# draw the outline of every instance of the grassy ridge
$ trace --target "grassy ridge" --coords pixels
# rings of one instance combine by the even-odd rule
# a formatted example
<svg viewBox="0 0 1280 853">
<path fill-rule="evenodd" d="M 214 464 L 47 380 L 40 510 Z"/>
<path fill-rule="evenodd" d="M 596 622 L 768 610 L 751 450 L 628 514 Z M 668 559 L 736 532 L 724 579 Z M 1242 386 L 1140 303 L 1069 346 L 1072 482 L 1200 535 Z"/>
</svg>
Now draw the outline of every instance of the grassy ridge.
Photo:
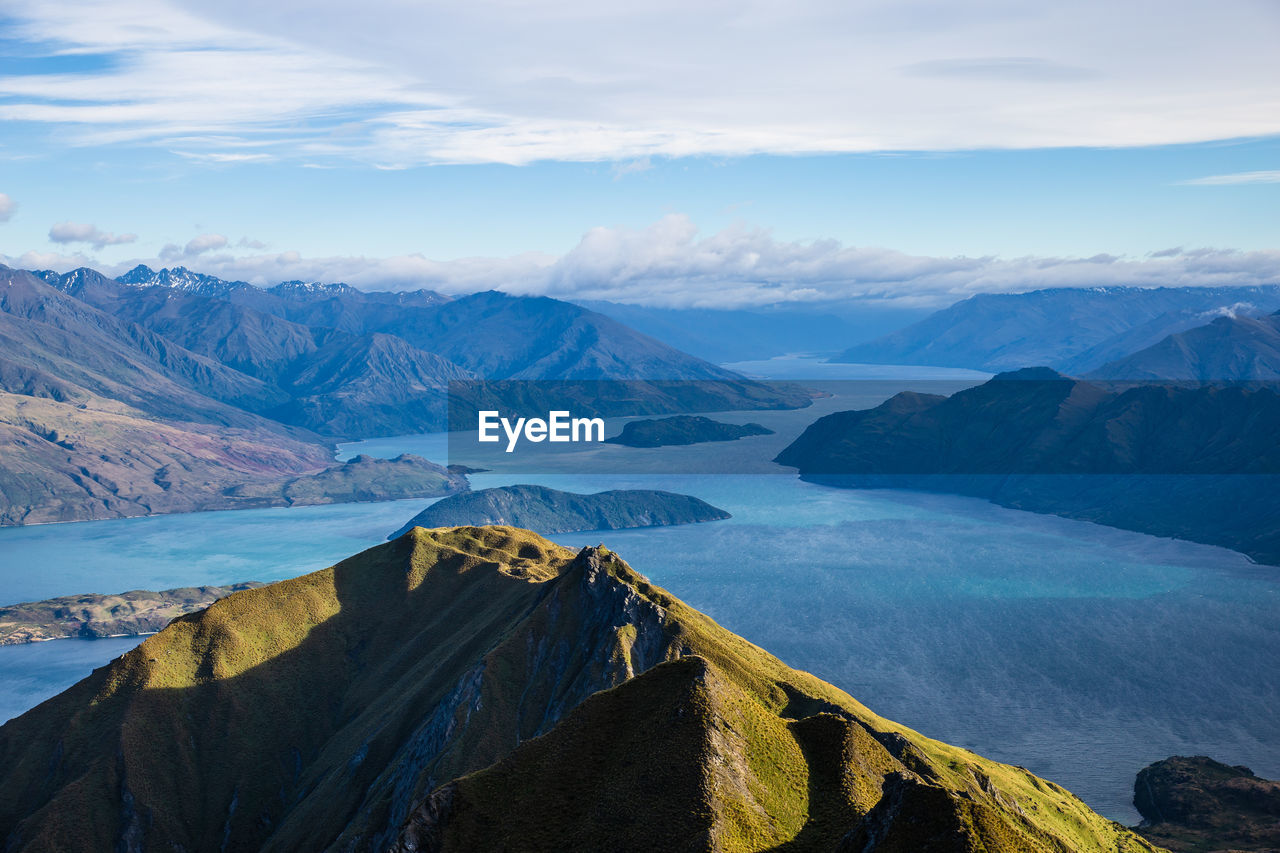
<svg viewBox="0 0 1280 853">
<path fill-rule="evenodd" d="M 654 586 L 606 549 L 569 551 L 524 530 L 489 527 L 421 529 L 311 575 L 228 596 L 202 612 L 181 618 L 130 653 L 0 730 L 0 836 L 14 849 L 149 849 L 380 850 L 426 838 L 420 849 L 635 849 L 660 830 L 676 849 L 829 850 L 841 839 L 863 829 L 889 840 L 942 814 L 944 832 L 1001 849 L 1103 851 L 1152 849 L 1050 782 L 926 738 L 878 717 L 839 690 L 785 664 Z"/>
</svg>

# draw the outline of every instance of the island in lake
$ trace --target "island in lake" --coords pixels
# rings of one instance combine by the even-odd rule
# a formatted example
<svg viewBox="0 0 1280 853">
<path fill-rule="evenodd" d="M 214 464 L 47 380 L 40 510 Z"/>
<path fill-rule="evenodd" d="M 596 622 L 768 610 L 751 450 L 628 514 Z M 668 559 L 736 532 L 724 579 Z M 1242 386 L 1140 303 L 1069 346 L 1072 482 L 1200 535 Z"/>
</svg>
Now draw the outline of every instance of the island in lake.
<svg viewBox="0 0 1280 853">
<path fill-rule="evenodd" d="M 591 494 L 579 494 L 532 485 L 514 485 L 454 495 L 427 507 L 389 538 L 395 539 L 414 527 L 434 528 L 455 526 L 499 524 L 529 529 L 543 534 L 663 526 L 729 519 L 729 513 L 692 496 L 654 490 L 614 490 Z"/>
<path fill-rule="evenodd" d="M 644 419 L 627 423 L 619 435 L 606 439 L 606 443 L 645 448 L 736 440 L 744 437 L 774 434 L 773 431 L 755 422 L 741 425 L 720 422 L 704 416 L 681 415 L 659 419 Z"/>
<path fill-rule="evenodd" d="M 234 592 L 264 586 L 259 582 L 246 582 L 223 586 L 184 587 L 157 592 L 140 590 L 108 595 L 90 594 L 66 596 L 0 608 L 0 645 L 12 645 L 66 638 L 85 639 L 153 633 L 163 629 L 172 619 L 204 609 L 214 602 Z"/>
<path fill-rule="evenodd" d="M 1205 851 L 1254 851 L 1266 853 L 1280 849 L 1280 782 L 1259 778 L 1248 767 L 1227 765 L 1204 756 L 1189 757 L 1175 756 L 1152 764 L 1142 770 L 1135 781 L 1134 804 L 1145 821 L 1136 830 L 1153 842 L 1177 853 L 1201 853 Z"/>
</svg>

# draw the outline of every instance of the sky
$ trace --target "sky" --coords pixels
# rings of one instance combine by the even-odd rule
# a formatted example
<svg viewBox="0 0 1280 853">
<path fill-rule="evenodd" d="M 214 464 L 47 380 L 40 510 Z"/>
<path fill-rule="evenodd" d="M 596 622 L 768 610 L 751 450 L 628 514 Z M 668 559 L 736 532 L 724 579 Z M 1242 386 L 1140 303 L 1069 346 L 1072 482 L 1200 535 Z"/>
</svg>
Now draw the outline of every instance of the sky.
<svg viewBox="0 0 1280 853">
<path fill-rule="evenodd" d="M 116 275 L 137 263 L 188 268 L 263 285 L 298 277 L 382 289 L 428 287 L 454 293 L 486 289 L 662 305 L 737 306 L 843 299 L 942 305 L 971 293 L 1051 286 L 1280 283 L 1280 5 L 1274 0 L 1075 2 L 800 0 L 788 2 L 518 0 L 321 2 L 0 0 L 0 260 L 14 267 L 68 269 L 85 264 Z"/>
</svg>

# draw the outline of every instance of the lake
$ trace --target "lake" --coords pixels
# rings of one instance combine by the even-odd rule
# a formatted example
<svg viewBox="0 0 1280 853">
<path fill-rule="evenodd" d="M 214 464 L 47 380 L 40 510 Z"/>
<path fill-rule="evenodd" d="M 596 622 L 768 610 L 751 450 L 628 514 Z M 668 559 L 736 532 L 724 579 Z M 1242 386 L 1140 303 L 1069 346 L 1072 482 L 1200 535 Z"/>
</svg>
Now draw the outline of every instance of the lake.
<svg viewBox="0 0 1280 853">
<path fill-rule="evenodd" d="M 657 583 L 778 656 L 842 687 L 876 711 L 937 738 L 1019 765 L 1063 784 L 1108 817 L 1133 824 L 1132 783 L 1137 769 L 1172 754 L 1206 754 L 1280 778 L 1280 590 L 1274 568 L 1255 566 L 1236 552 L 1001 508 L 977 499 L 901 492 L 837 490 L 803 482 L 781 468 L 774 474 L 656 474 L 659 450 L 611 447 L 621 461 L 606 475 L 495 469 L 471 478 L 476 488 L 523 481 L 580 491 L 633 487 L 662 488 L 695 495 L 733 513 L 733 519 L 704 525 L 557 536 L 566 545 L 606 543 Z M 283 578 L 326 565 L 381 540 L 430 501 L 420 501 L 195 514 L 0 530 L 0 603 L 73 593 Z M 0 648 L 0 720 L 22 711 L 138 642 L 73 640 Z M 730 443 L 721 452 L 767 459 L 817 416 L 855 403 L 838 395 L 802 412 L 725 414 L 723 420 L 766 422 L 780 434 Z M 344 444 L 340 454 L 394 455 L 407 450 L 441 460 L 446 437 L 429 434 Z"/>
</svg>

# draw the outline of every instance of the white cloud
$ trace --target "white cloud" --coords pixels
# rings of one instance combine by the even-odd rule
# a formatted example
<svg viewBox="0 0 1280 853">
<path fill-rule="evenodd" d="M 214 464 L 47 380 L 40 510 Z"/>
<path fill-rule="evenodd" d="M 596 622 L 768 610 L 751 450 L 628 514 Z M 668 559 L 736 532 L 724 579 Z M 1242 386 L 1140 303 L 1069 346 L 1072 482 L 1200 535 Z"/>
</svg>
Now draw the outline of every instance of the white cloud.
<svg viewBox="0 0 1280 853">
<path fill-rule="evenodd" d="M 17 207 L 17 203 L 12 200 L 10 196 L 4 193 L 0 193 L 0 222 L 6 222 L 11 219 Z"/>
<path fill-rule="evenodd" d="M 1280 170 L 1263 170 L 1201 177 L 1182 182 L 1187 185 L 1212 186 L 1248 184 L 1261 184 L 1280 183 Z"/>
<path fill-rule="evenodd" d="M 1158 252 L 1139 259 L 1100 254 L 1087 258 L 1025 257 L 1020 258 L 915 256 L 887 249 L 846 246 L 837 241 L 791 242 L 776 239 L 768 230 L 741 225 L 703 236 L 686 216 L 670 215 L 643 229 L 597 228 L 586 233 L 575 247 L 559 257 L 531 252 L 504 258 L 470 258 L 440 262 L 421 256 L 304 258 L 298 251 L 240 256 L 224 253 L 200 255 L 198 271 L 263 285 L 291 279 L 345 282 L 368 289 L 431 288 L 454 294 L 497 288 L 510 293 L 684 307 L 748 307 L 775 303 L 862 299 L 938 307 L 976 293 L 1087 286 L 1178 286 L 1275 284 L 1280 278 L 1280 251 L 1247 252 L 1209 248 Z M 84 257 L 61 258 L 26 255 L 7 263 L 28 268 L 41 266 L 64 269 L 84 263 Z M 159 267 L 173 258 L 140 258 L 104 268 L 116 275 L 140 262 Z"/>
<path fill-rule="evenodd" d="M 101 230 L 94 224 L 65 221 L 56 224 L 51 227 L 48 234 L 49 240 L 55 243 L 65 244 L 78 242 L 91 244 L 95 249 L 101 249 L 107 246 L 134 243 L 138 235 L 130 233 L 118 234 Z"/>
<path fill-rule="evenodd" d="M 197 236 L 188 242 L 185 247 L 184 253 L 190 256 L 198 255 L 205 252 L 225 248 L 228 244 L 228 239 L 224 235 L 210 233 Z"/>
<path fill-rule="evenodd" d="M 370 0 L 357 8 L 344 0 L 234 0 L 213 4 L 182 0 L 11 0 L 6 7 L 8 35 L 64 52 L 106 54 L 115 64 L 94 73 L 0 76 L 0 118 L 62 126 L 74 144 L 149 142 L 213 164 L 293 157 L 314 165 L 352 157 L 386 167 L 442 163 L 626 160 L 687 155 L 1148 145 L 1280 134 L 1280 52 L 1273 49 L 1280 13 L 1272 2 L 1113 0 L 1024 4 L 995 0 L 797 0 L 793 3 L 654 0 L 639 5 L 557 0 L 529 4 L 492 0 L 447 4 Z"/>
<path fill-rule="evenodd" d="M 176 244 L 166 244 L 159 253 L 159 259 L 167 262 L 176 260 L 196 257 L 207 252 L 214 251 L 226 248 L 229 244 L 228 238 L 221 234 L 207 233 L 193 238 L 181 247 Z M 239 245 L 248 245 L 243 238 Z M 257 248 L 263 248 L 260 244 Z"/>
</svg>

